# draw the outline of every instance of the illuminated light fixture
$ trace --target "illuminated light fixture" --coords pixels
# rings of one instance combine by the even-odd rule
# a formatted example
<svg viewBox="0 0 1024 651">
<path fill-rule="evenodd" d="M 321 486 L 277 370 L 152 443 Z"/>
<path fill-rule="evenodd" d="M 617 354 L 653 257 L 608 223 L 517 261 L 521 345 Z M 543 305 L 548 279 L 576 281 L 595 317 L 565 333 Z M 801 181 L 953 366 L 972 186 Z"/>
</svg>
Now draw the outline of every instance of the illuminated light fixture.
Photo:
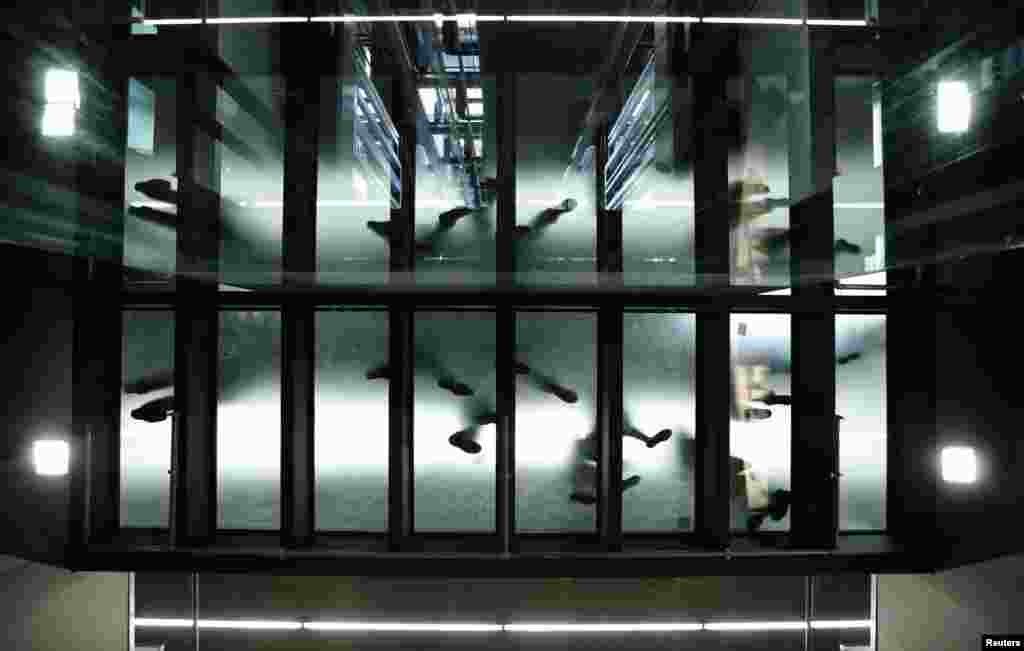
<svg viewBox="0 0 1024 651">
<path fill-rule="evenodd" d="M 950 446 L 943 449 L 941 453 L 941 471 L 943 480 L 950 483 L 974 483 L 977 479 L 977 460 L 975 451 L 972 447 L 964 446 Z"/>
<path fill-rule="evenodd" d="M 873 168 L 881 168 L 883 164 L 883 142 L 882 119 L 882 103 L 881 93 L 877 83 L 873 86 L 872 93 L 872 134 Z"/>
<path fill-rule="evenodd" d="M 455 18 L 457 25 L 460 29 L 470 29 L 474 27 L 477 17 L 475 14 L 457 14 Z"/>
<path fill-rule="evenodd" d="M 505 630 L 511 632 L 537 633 L 578 632 L 582 633 L 615 632 L 661 632 L 684 631 L 696 631 L 704 629 L 701 623 L 667 623 L 604 623 L 582 624 L 543 624 L 539 623 L 523 624 L 509 624 L 505 626 Z"/>
<path fill-rule="evenodd" d="M 69 444 L 62 440 L 36 440 L 33 445 L 33 463 L 36 474 L 46 476 L 63 476 L 68 473 L 70 458 Z"/>
<path fill-rule="evenodd" d="M 193 620 L 189 619 L 161 618 L 134 618 L 134 625 L 138 627 L 165 628 L 191 628 L 193 624 Z"/>
<path fill-rule="evenodd" d="M 938 82 L 937 102 L 938 128 L 941 133 L 964 133 L 968 128 L 972 110 L 970 93 L 967 83 L 963 81 L 947 81 Z"/>
<path fill-rule="evenodd" d="M 834 208 L 849 209 L 872 209 L 877 210 L 884 209 L 885 205 L 883 202 L 838 202 L 834 203 Z"/>
<path fill-rule="evenodd" d="M 308 622 L 303 625 L 306 630 L 334 631 L 404 632 L 500 632 L 504 628 L 499 624 L 445 623 L 412 623 L 360 622 Z"/>
<path fill-rule="evenodd" d="M 821 630 L 853 629 L 866 628 L 871 628 L 871 620 L 859 620 L 831 621 L 823 620 L 821 621 L 812 621 L 810 624 L 812 629 Z"/>
<path fill-rule="evenodd" d="M 227 17 L 207 18 L 206 24 L 263 24 L 294 23 L 309 22 L 309 17 L 285 16 L 283 17 Z"/>
<path fill-rule="evenodd" d="M 701 22 L 715 24 L 739 24 L 762 25 L 793 25 L 798 26 L 804 23 L 803 19 L 795 18 L 765 18 L 743 17 L 703 17 Z"/>
<path fill-rule="evenodd" d="M 788 630 L 806 630 L 808 623 L 801 621 L 794 621 L 792 622 L 730 622 L 708 623 L 704 625 L 705 630 L 714 631 L 765 631 Z"/>
<path fill-rule="evenodd" d="M 203 23 L 203 19 L 199 18 L 177 18 L 149 19 L 147 18 L 142 20 L 142 24 L 146 25 L 163 26 L 188 25 L 199 25 Z"/>
<path fill-rule="evenodd" d="M 320 16 L 310 18 L 310 22 L 336 22 L 347 23 L 370 22 L 428 22 L 434 20 L 434 16 L 412 15 L 380 15 L 376 16 L 360 15 L 338 15 L 334 16 Z"/>
<path fill-rule="evenodd" d="M 865 20 L 828 19 L 807 19 L 807 25 L 812 26 L 832 26 L 841 27 L 845 26 L 858 27 L 866 27 L 869 23 Z"/>
<path fill-rule="evenodd" d="M 41 126 L 43 135 L 49 137 L 65 137 L 74 135 L 77 111 L 81 103 L 78 72 L 66 69 L 54 68 L 47 71 L 44 84 L 45 94 L 45 102 Z"/>
<path fill-rule="evenodd" d="M 296 621 L 249 620 L 199 620 L 199 629 L 227 630 L 301 630 L 303 627 L 303 623 Z"/>
<path fill-rule="evenodd" d="M 644 23 L 648 22 L 659 23 L 695 23 L 700 22 L 700 18 L 691 16 L 614 16 L 608 15 L 604 16 L 598 15 L 510 15 L 505 18 L 511 22 L 602 22 L 625 23 Z"/>
<path fill-rule="evenodd" d="M 444 16 L 441 14 L 435 14 L 433 17 L 434 22 L 437 29 L 443 29 Z"/>
</svg>

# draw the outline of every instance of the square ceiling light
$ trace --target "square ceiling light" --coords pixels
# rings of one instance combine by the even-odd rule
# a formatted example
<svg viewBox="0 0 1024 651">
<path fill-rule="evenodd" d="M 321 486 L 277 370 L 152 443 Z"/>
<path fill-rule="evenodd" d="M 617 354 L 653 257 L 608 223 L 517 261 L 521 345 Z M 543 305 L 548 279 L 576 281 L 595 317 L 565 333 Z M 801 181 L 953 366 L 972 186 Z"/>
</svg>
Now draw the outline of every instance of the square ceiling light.
<svg viewBox="0 0 1024 651">
<path fill-rule="evenodd" d="M 971 97 L 967 83 L 963 81 L 940 81 L 938 85 L 937 102 L 938 128 L 941 133 L 962 133 L 968 130 L 971 114 Z"/>
<path fill-rule="evenodd" d="M 33 446 L 33 465 L 37 474 L 47 476 L 62 476 L 68 473 L 70 457 L 70 452 L 68 442 L 61 440 L 36 440 Z"/>
<path fill-rule="evenodd" d="M 978 470 L 976 454 L 974 448 L 966 446 L 948 446 L 941 451 L 941 471 L 943 480 L 950 483 L 958 483 L 965 484 L 974 483 L 977 479 Z"/>
</svg>

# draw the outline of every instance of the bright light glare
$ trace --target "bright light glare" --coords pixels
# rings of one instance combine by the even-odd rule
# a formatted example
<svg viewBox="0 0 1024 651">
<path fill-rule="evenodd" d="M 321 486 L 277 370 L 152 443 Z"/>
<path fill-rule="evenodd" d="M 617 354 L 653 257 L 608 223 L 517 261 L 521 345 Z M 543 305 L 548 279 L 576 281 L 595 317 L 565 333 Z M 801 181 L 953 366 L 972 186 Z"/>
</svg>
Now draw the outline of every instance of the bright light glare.
<svg viewBox="0 0 1024 651">
<path fill-rule="evenodd" d="M 64 137 L 73 136 L 75 132 L 75 123 L 76 113 L 74 105 L 70 104 L 45 104 L 41 127 L 42 134 L 47 137 Z"/>
<path fill-rule="evenodd" d="M 796 621 L 792 622 L 729 622 L 711 623 L 705 624 L 704 629 L 712 631 L 758 631 L 791 630 L 805 630 L 807 627 L 807 623 L 802 621 Z"/>
<path fill-rule="evenodd" d="M 941 469 L 943 481 L 952 483 L 974 483 L 977 479 L 977 461 L 975 449 L 965 446 L 950 446 L 943 449 L 941 455 Z"/>
<path fill-rule="evenodd" d="M 819 630 L 838 629 L 846 629 L 871 628 L 871 620 L 857 620 L 835 621 L 821 620 L 821 621 L 811 621 L 811 628 Z"/>
<path fill-rule="evenodd" d="M 199 629 L 228 630 L 299 630 L 303 628 L 303 623 L 296 621 L 249 620 L 199 620 Z"/>
<path fill-rule="evenodd" d="M 499 624 L 445 623 L 398 623 L 376 622 L 309 622 L 303 627 L 308 630 L 337 631 L 385 631 L 412 632 L 500 632 L 503 627 Z"/>
<path fill-rule="evenodd" d="M 862 27 L 867 26 L 867 20 L 824 19 L 808 19 L 806 23 L 810 26 L 858 26 Z"/>
<path fill-rule="evenodd" d="M 78 73 L 72 70 L 60 69 L 51 69 L 46 72 L 45 85 L 45 98 L 47 103 L 56 104 L 69 104 L 76 108 L 80 107 L 80 94 Z"/>
<path fill-rule="evenodd" d="M 937 101 L 938 123 L 939 131 L 943 133 L 962 133 L 968 129 L 972 110 L 970 93 L 966 82 L 960 81 L 941 81 L 938 85 Z"/>
<path fill-rule="evenodd" d="M 511 632 L 539 633 L 560 632 L 654 632 L 693 631 L 702 630 L 703 625 L 699 623 L 633 623 L 555 624 L 546 624 L 532 623 L 530 624 L 510 624 L 505 626 L 505 630 Z"/>
<path fill-rule="evenodd" d="M 803 19 L 775 18 L 734 17 L 705 17 L 701 20 L 705 23 L 720 24 L 740 24 L 763 25 L 803 25 Z"/>
<path fill-rule="evenodd" d="M 68 473 L 70 458 L 70 452 L 68 442 L 61 440 L 36 440 L 33 446 L 33 461 L 36 474 L 50 476 L 62 476 Z"/>
<path fill-rule="evenodd" d="M 268 24 L 309 22 L 309 17 L 286 16 L 282 17 L 225 17 L 209 18 L 206 20 L 207 24 Z"/>
<path fill-rule="evenodd" d="M 137 627 L 167 628 L 190 628 L 193 624 L 193 620 L 189 619 L 157 618 L 134 618 L 134 625 Z"/>
<path fill-rule="evenodd" d="M 145 19 L 141 22 L 145 25 L 162 25 L 166 26 L 185 25 L 199 25 L 203 23 L 203 19 L 199 18 L 167 18 L 165 19 Z"/>
</svg>

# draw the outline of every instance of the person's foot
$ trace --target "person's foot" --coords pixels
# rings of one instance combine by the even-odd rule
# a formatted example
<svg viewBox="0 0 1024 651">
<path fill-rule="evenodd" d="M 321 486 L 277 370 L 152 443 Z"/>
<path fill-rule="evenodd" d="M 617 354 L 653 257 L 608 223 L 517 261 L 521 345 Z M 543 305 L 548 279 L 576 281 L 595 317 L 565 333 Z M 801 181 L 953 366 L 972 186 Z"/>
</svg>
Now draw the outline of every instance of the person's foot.
<svg viewBox="0 0 1024 651">
<path fill-rule="evenodd" d="M 482 449 L 479 443 L 471 438 L 472 430 L 462 430 L 452 435 L 449 439 L 449 443 L 454 446 L 469 454 L 478 454 Z"/>
<path fill-rule="evenodd" d="M 389 379 L 390 377 L 390 367 L 388 364 L 384 364 L 366 371 L 366 380 Z"/>
<path fill-rule="evenodd" d="M 174 400 L 173 395 L 150 401 L 139 407 L 131 411 L 131 417 L 135 419 L 150 423 L 156 423 L 166 420 L 170 412 L 174 406 Z"/>
<path fill-rule="evenodd" d="M 841 356 L 837 358 L 837 364 L 841 366 L 841 365 L 845 365 L 860 358 L 862 354 L 858 352 L 854 352 L 847 355 Z"/>
<path fill-rule="evenodd" d="M 369 229 L 379 236 L 390 241 L 392 237 L 392 232 L 391 223 L 388 221 L 368 221 L 367 226 Z"/>
<path fill-rule="evenodd" d="M 764 404 L 771 405 L 791 405 L 792 401 L 791 396 L 785 395 L 779 395 L 772 391 L 771 391 L 761 400 Z"/>
<path fill-rule="evenodd" d="M 756 533 L 762 525 L 766 515 L 760 514 L 753 514 L 747 517 L 747 529 L 749 533 Z"/>
<path fill-rule="evenodd" d="M 457 381 L 449 377 L 444 377 L 438 380 L 438 386 L 449 391 L 457 396 L 471 396 L 474 392 L 472 388 L 463 383 Z"/>
<path fill-rule="evenodd" d="M 557 209 L 563 212 L 569 212 L 575 209 L 578 205 L 576 200 L 571 198 L 563 200 L 559 205 Z"/>
<path fill-rule="evenodd" d="M 838 239 L 835 243 L 835 252 L 840 253 L 859 254 L 862 252 L 862 248 L 858 245 L 850 242 L 844 239 Z"/>
<path fill-rule="evenodd" d="M 570 496 L 570 500 L 581 504 L 590 505 L 596 504 L 597 500 L 596 496 L 591 494 L 579 492 L 573 492 Z"/>
<path fill-rule="evenodd" d="M 641 479 L 640 475 L 633 475 L 623 480 L 622 485 L 622 491 L 624 492 L 640 483 Z"/>
<path fill-rule="evenodd" d="M 648 448 L 652 448 L 660 443 L 668 440 L 672 435 L 672 431 L 669 429 L 663 429 L 647 440 L 646 444 Z"/>
<path fill-rule="evenodd" d="M 574 391 L 551 382 L 545 383 L 544 390 L 556 396 L 564 402 L 571 404 L 578 402 L 578 394 Z"/>
<path fill-rule="evenodd" d="M 528 375 L 532 372 L 529 366 L 522 362 L 516 361 L 514 364 L 514 369 L 516 374 L 523 375 Z"/>
<path fill-rule="evenodd" d="M 746 420 L 765 420 L 771 417 L 772 413 L 770 409 L 752 408 L 746 408 L 743 413 Z"/>
<path fill-rule="evenodd" d="M 173 203 L 176 201 L 176 193 L 173 189 L 170 181 L 165 179 L 151 179 L 134 184 L 135 190 L 155 200 Z"/>
</svg>

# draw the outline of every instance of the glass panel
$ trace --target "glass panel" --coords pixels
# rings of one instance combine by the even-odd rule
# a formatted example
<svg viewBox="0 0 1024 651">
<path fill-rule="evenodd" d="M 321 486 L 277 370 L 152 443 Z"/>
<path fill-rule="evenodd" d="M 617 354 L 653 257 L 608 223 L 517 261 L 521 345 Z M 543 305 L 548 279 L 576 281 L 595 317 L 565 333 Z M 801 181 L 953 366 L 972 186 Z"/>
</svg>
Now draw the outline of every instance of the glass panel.
<svg viewBox="0 0 1024 651">
<path fill-rule="evenodd" d="M 565 74 L 522 74 L 517 79 L 516 124 L 516 185 L 516 263 L 520 280 L 534 284 L 580 284 L 592 281 L 596 263 L 596 213 L 594 163 L 593 140 L 581 130 L 593 91 L 593 80 L 588 76 L 572 76 Z M 611 28 L 572 24 L 573 40 L 583 38 L 585 42 L 599 42 L 600 30 Z M 536 27 L 560 42 L 567 39 L 558 36 L 558 27 L 538 22 Z M 578 167 L 566 163 L 577 158 L 584 163 Z M 540 35 L 534 35 L 538 42 L 544 41 Z"/>
<path fill-rule="evenodd" d="M 623 442 L 624 478 L 640 477 L 642 481 L 626 490 L 623 497 L 623 527 L 625 531 L 691 530 L 693 525 L 695 400 L 695 316 L 691 314 L 625 314 L 624 319 L 624 404 L 626 429 Z"/>
<path fill-rule="evenodd" d="M 324 530 L 383 531 L 387 529 L 387 498 L 389 431 L 388 382 L 369 380 L 370 372 L 386 362 L 388 354 L 388 314 L 382 311 L 319 311 L 317 315 L 316 427 L 316 519 L 318 528 Z"/>
<path fill-rule="evenodd" d="M 191 620 L 193 616 L 191 575 L 186 573 L 142 572 L 133 574 L 134 591 L 132 596 L 134 600 L 134 617 L 138 619 L 149 618 Z M 162 648 L 166 651 L 194 651 L 194 634 L 192 628 L 165 628 L 135 625 L 134 630 L 136 650 L 145 647 Z"/>
<path fill-rule="evenodd" d="M 882 315 L 836 315 L 836 410 L 843 418 L 840 424 L 840 458 L 839 525 L 841 530 L 884 530 L 886 525 L 885 513 L 887 441 L 886 372 L 886 317 Z"/>
<path fill-rule="evenodd" d="M 593 435 L 596 427 L 596 314 L 576 312 L 530 313 L 517 313 L 516 336 L 517 361 L 523 365 L 518 369 L 516 401 L 516 522 L 518 531 L 593 531 L 596 525 L 594 503 L 596 495 Z"/>
<path fill-rule="evenodd" d="M 789 528 L 788 494 L 790 478 L 791 414 L 789 404 L 781 403 L 791 396 L 791 317 L 785 314 L 733 314 L 730 319 L 732 358 L 732 379 L 734 391 L 730 432 L 730 451 L 734 488 L 732 494 L 732 530 L 744 530 L 752 527 L 767 531 L 783 531 Z"/>
<path fill-rule="evenodd" d="M 806 73 L 806 52 L 801 48 L 800 29 L 758 27 L 742 29 L 738 47 L 742 74 L 729 78 L 726 87 L 729 110 L 729 172 L 732 231 L 732 282 L 736 284 L 773 285 L 789 285 L 788 242 L 789 204 L 800 185 L 791 188 L 791 183 L 800 183 L 800 167 L 791 168 L 791 147 L 799 151 L 800 133 L 806 130 L 806 103 L 791 103 L 793 80 Z"/>
<path fill-rule="evenodd" d="M 121 484 L 120 525 L 126 527 L 167 528 L 169 514 L 169 484 L 173 415 L 169 413 L 173 408 L 174 328 L 174 314 L 169 311 L 125 311 L 123 315 L 123 391 L 121 401 Z"/>
<path fill-rule="evenodd" d="M 128 143 L 125 162 L 125 190 L 126 212 L 124 220 L 124 251 L 125 281 L 131 284 L 148 284 L 168 281 L 176 269 L 176 179 L 173 175 L 177 165 L 177 82 L 174 76 L 131 77 L 129 93 Z"/>
<path fill-rule="evenodd" d="M 216 102 L 217 120 L 223 125 L 224 134 L 218 143 L 215 171 L 218 175 L 210 189 L 220 192 L 221 236 L 221 274 L 226 284 L 240 286 L 280 283 L 283 222 L 283 118 L 284 76 L 267 74 L 279 64 L 279 27 L 227 25 L 219 30 L 219 52 L 224 61 L 238 74 L 218 89 Z M 246 11 L 238 11 L 243 2 L 221 7 L 220 16 L 269 16 L 274 14 L 269 0 L 246 5 Z"/>
<path fill-rule="evenodd" d="M 339 284 L 386 281 L 389 255 L 388 224 L 391 218 L 392 180 L 383 171 L 388 164 L 397 163 L 397 141 L 384 144 L 391 134 L 387 120 L 383 120 L 384 106 L 379 90 L 391 87 L 391 78 L 374 76 L 371 84 L 363 68 L 344 58 L 342 76 L 321 77 L 321 101 L 317 193 L 317 264 L 319 282 Z"/>
<path fill-rule="evenodd" d="M 493 312 L 417 312 L 415 318 L 414 448 L 415 496 L 415 527 L 417 531 L 493 531 L 495 524 L 495 378 L 496 332 Z"/>
<path fill-rule="evenodd" d="M 882 144 L 881 97 L 879 83 L 872 77 L 843 76 L 836 79 L 835 84 L 837 174 L 833 182 L 836 248 L 835 267 L 837 276 L 842 278 L 881 271 L 885 264 L 884 197 Z M 849 278 L 852 283 L 867 284 L 855 278 Z"/>
<path fill-rule="evenodd" d="M 274 529 L 280 527 L 280 466 L 281 422 L 280 387 L 281 369 L 280 313 L 268 311 L 227 311 L 220 314 L 220 363 L 217 426 L 218 527 L 229 529 Z"/>
<path fill-rule="evenodd" d="M 871 620 L 871 574 L 836 574 L 814 576 L 812 584 L 814 593 L 812 620 L 822 621 L 853 620 Z M 867 627 L 832 630 L 815 629 L 811 632 L 813 641 L 812 648 L 840 648 L 860 647 L 867 648 L 871 641 L 871 630 Z"/>
</svg>

